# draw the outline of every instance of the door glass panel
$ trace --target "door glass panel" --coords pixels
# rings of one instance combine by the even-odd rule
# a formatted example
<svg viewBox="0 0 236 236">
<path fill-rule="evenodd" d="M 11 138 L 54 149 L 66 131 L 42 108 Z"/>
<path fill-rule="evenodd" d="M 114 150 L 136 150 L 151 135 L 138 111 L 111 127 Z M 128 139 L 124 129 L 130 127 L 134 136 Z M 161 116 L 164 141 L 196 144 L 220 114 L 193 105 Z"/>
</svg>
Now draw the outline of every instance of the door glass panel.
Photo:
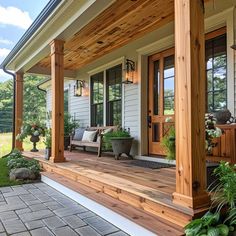
<svg viewBox="0 0 236 236">
<path fill-rule="evenodd" d="M 160 124 L 158 123 L 153 123 L 152 126 L 152 142 L 160 142 Z"/>
<path fill-rule="evenodd" d="M 171 56 L 164 58 L 164 115 L 170 115 L 174 114 L 174 55 L 171 55 Z"/>
<path fill-rule="evenodd" d="M 154 73 L 153 90 L 153 107 L 154 115 L 158 115 L 159 113 L 159 108 L 160 92 L 160 65 L 159 60 L 154 62 Z"/>
</svg>

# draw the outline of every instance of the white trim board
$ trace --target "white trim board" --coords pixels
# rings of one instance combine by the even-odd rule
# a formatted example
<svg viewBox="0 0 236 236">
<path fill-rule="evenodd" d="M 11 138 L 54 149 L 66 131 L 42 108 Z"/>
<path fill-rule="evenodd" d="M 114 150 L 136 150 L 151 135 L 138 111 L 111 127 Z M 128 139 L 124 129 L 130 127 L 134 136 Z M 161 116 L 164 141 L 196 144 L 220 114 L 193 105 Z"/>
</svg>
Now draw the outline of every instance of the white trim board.
<svg viewBox="0 0 236 236">
<path fill-rule="evenodd" d="M 153 157 L 140 155 L 140 156 L 138 155 L 134 157 L 134 159 L 141 160 L 156 162 L 161 163 L 167 164 L 176 165 L 176 161 L 174 160 L 168 160 L 163 158 Z"/>
<path fill-rule="evenodd" d="M 100 216 L 104 219 L 122 230 L 132 236 L 142 235 L 149 236 L 153 236 L 157 235 L 139 225 L 105 207 L 78 193 L 51 179 L 47 177 L 42 175 L 41 177 L 41 181 L 52 187 L 83 206 L 92 211 L 96 214 Z"/>
</svg>

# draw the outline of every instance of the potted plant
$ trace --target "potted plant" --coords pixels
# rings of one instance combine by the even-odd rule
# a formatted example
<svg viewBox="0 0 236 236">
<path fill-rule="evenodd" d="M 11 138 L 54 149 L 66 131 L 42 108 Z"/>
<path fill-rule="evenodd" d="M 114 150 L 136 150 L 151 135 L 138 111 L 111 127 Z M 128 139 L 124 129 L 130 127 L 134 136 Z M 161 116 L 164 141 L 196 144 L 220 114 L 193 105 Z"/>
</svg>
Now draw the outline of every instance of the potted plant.
<svg viewBox="0 0 236 236">
<path fill-rule="evenodd" d="M 212 235 L 221 236 L 236 235 L 236 186 L 235 184 L 236 180 L 236 176 L 235 172 L 236 170 L 236 166 L 230 164 L 225 162 L 221 162 L 219 166 L 214 170 L 214 174 L 215 174 L 218 180 L 214 187 L 211 189 L 210 194 L 212 201 L 212 206 L 210 210 L 202 217 L 198 219 L 192 220 L 189 224 L 185 226 L 185 234 L 188 236 L 197 236 Z"/>
<path fill-rule="evenodd" d="M 38 149 L 36 147 L 37 142 L 40 140 L 40 136 L 44 136 L 45 134 L 45 127 L 38 122 L 37 121 L 35 122 L 29 123 L 25 123 L 21 128 L 21 133 L 17 135 L 16 139 L 20 141 L 23 141 L 27 136 L 31 136 L 30 139 L 30 140 L 33 144 L 33 150 L 32 148 L 31 152 L 38 152 Z"/>
<path fill-rule="evenodd" d="M 120 128 L 119 128 L 115 131 L 104 134 L 105 142 L 111 143 L 114 155 L 115 155 L 115 159 L 118 160 L 121 154 L 123 153 L 132 158 L 131 154 L 130 156 L 130 152 L 132 145 L 133 137 L 131 137 L 129 128 L 128 130 Z"/>
<path fill-rule="evenodd" d="M 70 136 L 74 131 L 75 129 L 79 127 L 79 125 L 78 121 L 74 120 L 70 114 L 66 113 L 64 115 L 64 146 L 65 150 L 67 150 L 69 145 L 70 145 Z"/>
<path fill-rule="evenodd" d="M 169 160 L 175 160 L 176 153 L 175 142 L 175 130 L 174 126 L 170 126 L 170 128 L 168 132 L 162 139 L 161 143 L 164 148 L 165 148 L 166 152 L 166 158 Z"/>
<path fill-rule="evenodd" d="M 49 160 L 49 159 L 51 156 L 51 128 L 49 128 L 45 130 L 45 134 L 44 141 L 43 141 L 45 145 L 45 159 L 48 160 Z"/>
</svg>

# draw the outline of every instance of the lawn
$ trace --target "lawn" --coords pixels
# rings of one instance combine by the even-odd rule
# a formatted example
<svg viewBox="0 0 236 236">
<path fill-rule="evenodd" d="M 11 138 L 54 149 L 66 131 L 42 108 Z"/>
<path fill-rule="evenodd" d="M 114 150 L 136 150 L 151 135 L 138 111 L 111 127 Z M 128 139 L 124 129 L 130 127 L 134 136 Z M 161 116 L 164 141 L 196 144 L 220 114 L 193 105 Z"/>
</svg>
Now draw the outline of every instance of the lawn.
<svg viewBox="0 0 236 236">
<path fill-rule="evenodd" d="M 12 143 L 12 133 L 0 133 L 0 157 L 1 157 L 7 154 L 11 151 Z M 24 150 L 28 151 L 32 149 L 32 144 L 29 140 L 29 138 L 28 138 L 24 140 L 23 146 Z M 37 148 L 40 149 L 44 149 L 45 147 L 43 142 L 42 141 L 42 137 L 39 143 L 37 143 Z"/>
</svg>

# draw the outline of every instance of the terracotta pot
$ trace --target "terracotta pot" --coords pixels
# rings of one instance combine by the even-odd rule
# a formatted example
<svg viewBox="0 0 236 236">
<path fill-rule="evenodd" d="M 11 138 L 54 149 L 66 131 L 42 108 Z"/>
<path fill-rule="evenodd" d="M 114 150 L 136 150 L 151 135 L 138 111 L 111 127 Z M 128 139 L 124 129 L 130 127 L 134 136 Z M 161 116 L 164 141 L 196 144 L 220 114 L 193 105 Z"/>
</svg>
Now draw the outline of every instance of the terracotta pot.
<svg viewBox="0 0 236 236">
<path fill-rule="evenodd" d="M 131 154 L 130 156 L 130 152 L 132 145 L 133 137 L 112 137 L 111 140 L 113 152 L 115 154 L 115 158 L 117 161 L 122 153 L 123 155 L 123 153 L 132 158 Z"/>
</svg>

